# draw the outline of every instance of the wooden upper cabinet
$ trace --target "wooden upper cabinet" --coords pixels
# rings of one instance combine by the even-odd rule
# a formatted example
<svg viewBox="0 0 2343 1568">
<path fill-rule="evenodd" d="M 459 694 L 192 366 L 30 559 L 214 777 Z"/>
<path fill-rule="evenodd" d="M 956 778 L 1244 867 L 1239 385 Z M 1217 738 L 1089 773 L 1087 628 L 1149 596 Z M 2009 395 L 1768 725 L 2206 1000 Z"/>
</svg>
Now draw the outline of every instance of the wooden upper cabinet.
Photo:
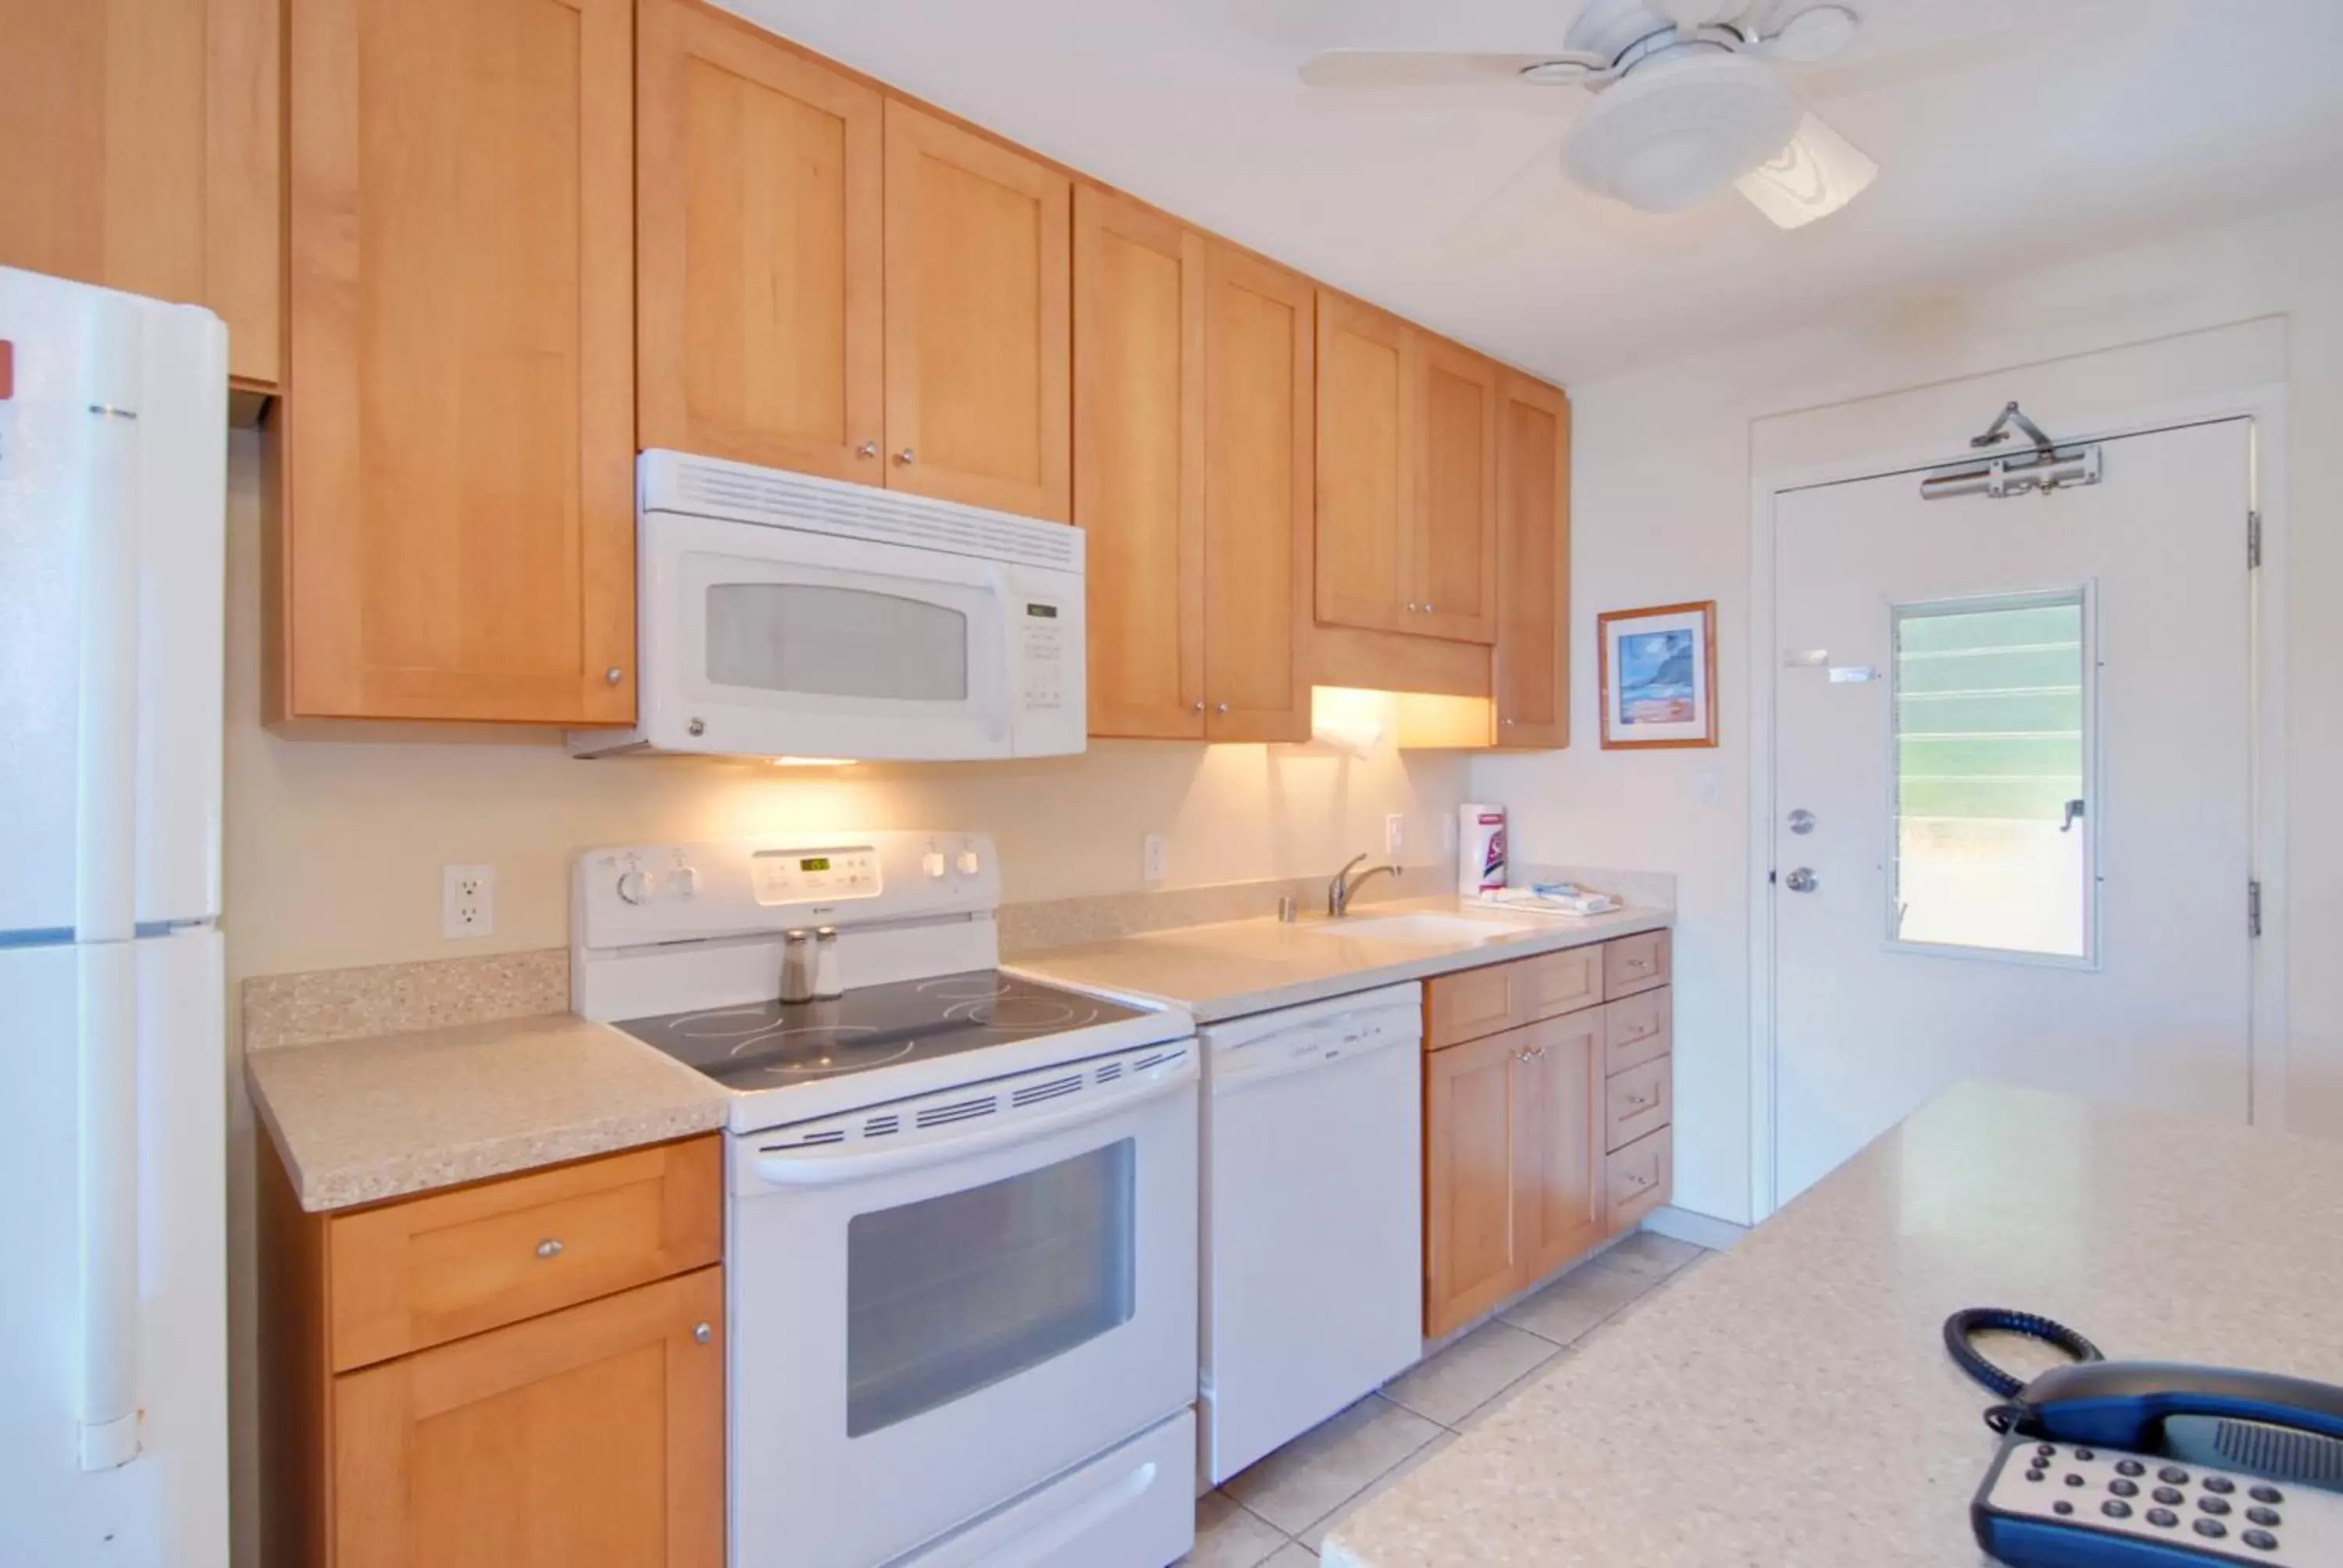
<svg viewBox="0 0 2343 1568">
<path fill-rule="evenodd" d="M 639 1564 L 649 1568 L 720 1568 L 724 1562 L 725 1388 L 721 1270 L 710 1267 L 337 1377 L 332 1392 L 332 1568 L 569 1568 L 579 1563 Z"/>
<path fill-rule="evenodd" d="M 1073 520 L 1087 535 L 1089 729 L 1093 735 L 1192 739 L 1205 736 L 1205 241 L 1174 218 L 1087 184 L 1076 189 L 1074 214 Z"/>
<path fill-rule="evenodd" d="M 1064 522 L 1071 520 L 1071 179 L 1051 166 L 891 97 L 885 104 L 885 481 L 889 487 Z"/>
<path fill-rule="evenodd" d="M 1316 419 L 1315 615 L 1320 623 L 1392 631 L 1421 629 L 1407 591 L 1413 569 L 1418 401 L 1411 391 L 1415 371 L 1413 336 L 1405 322 L 1331 290 L 1316 291 L 1318 375 Z"/>
<path fill-rule="evenodd" d="M 1563 392 L 1508 372 L 1500 380 L 1497 406 L 1498 564 L 1497 637 L 1493 669 L 1499 746 L 1533 748 L 1565 748 L 1569 741 L 1570 463 L 1569 405 Z"/>
<path fill-rule="evenodd" d="M 289 0 L 290 380 L 279 431 L 284 515 L 275 528 L 280 717 L 361 716 L 579 724 L 628 723 L 634 714 L 632 8 L 628 0 Z"/>
<path fill-rule="evenodd" d="M 0 0 L 0 145 L 7 147 L 8 176 L 0 183 L 0 264 L 168 300 L 208 305 L 228 324 L 231 377 L 255 386 L 278 379 L 277 0 Z"/>
<path fill-rule="evenodd" d="M 639 12 L 637 167 L 639 402 L 640 443 L 876 485 L 884 482 L 880 444 L 885 434 L 882 305 L 883 96 L 874 88 L 820 65 L 746 24 L 685 0 L 644 0 Z"/>
<path fill-rule="evenodd" d="M 1217 241 L 1205 248 L 1205 688 L 1207 736 L 1223 741 L 1304 741 L 1311 735 L 1310 687 L 1305 638 L 1310 618 L 1312 496 L 1313 287 L 1308 280 Z"/>
<path fill-rule="evenodd" d="M 1416 606 L 1413 629 L 1450 639 L 1490 643 L 1496 638 L 1498 579 L 1498 369 L 1490 360 L 1445 340 L 1417 332 L 1421 444 L 1412 569 L 1406 598 Z"/>
</svg>

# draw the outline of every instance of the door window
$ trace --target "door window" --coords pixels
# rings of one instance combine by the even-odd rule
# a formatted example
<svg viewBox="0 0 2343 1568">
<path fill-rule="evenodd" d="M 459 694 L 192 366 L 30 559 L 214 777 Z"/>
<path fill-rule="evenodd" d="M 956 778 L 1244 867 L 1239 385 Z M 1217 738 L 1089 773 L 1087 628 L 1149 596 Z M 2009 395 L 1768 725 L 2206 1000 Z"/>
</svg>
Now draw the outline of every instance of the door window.
<svg viewBox="0 0 2343 1568">
<path fill-rule="evenodd" d="M 2095 875 L 2090 804 L 2093 755 L 2091 618 L 2087 593 L 2077 590 L 1902 605 L 1894 608 L 1893 821 L 1890 939 L 1900 944 L 2078 960 L 2091 958 Z"/>
<path fill-rule="evenodd" d="M 716 685 L 845 698 L 948 702 L 966 701 L 969 691 L 969 618 L 958 609 L 904 596 L 813 583 L 714 583 L 706 589 L 707 678 Z"/>
<path fill-rule="evenodd" d="M 1135 1143 L 1127 1139 L 1027 1173 L 854 1218 L 848 1226 L 848 1437 L 863 1436 L 965 1396 L 1053 1358 L 1131 1319 L 1135 1288 Z"/>
</svg>

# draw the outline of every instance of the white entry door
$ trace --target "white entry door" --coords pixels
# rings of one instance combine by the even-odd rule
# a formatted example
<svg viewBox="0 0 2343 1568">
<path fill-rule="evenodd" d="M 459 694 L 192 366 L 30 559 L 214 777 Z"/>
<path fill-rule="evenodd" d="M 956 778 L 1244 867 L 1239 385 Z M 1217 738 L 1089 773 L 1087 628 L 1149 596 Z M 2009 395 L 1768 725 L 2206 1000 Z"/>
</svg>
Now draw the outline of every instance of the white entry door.
<svg viewBox="0 0 2343 1568">
<path fill-rule="evenodd" d="M 2104 482 L 2043 494 L 1924 499 L 1915 473 L 1792 491 L 1777 498 L 1775 837 L 1775 1198 L 1785 1202 L 1950 1082 L 1982 1078 L 2239 1121 L 2247 1119 L 2251 970 L 2251 607 L 2246 539 L 2252 427 L 2236 419 L 2103 442 Z"/>
</svg>

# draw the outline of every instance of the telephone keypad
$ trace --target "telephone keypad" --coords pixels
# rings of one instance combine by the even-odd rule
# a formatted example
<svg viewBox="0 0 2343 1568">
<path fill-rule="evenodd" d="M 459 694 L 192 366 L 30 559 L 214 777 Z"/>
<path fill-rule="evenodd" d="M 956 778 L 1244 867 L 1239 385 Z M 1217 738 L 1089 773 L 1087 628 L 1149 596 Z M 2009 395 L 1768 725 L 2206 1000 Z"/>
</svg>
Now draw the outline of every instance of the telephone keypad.
<svg viewBox="0 0 2343 1568">
<path fill-rule="evenodd" d="M 2277 1568 L 2343 1563 L 2343 1498 L 2304 1487 L 2283 1488 L 2254 1477 L 2223 1475 L 2158 1459 L 2026 1439 L 2008 1439 L 1974 1506 L 1980 1541 L 2012 1563 L 2046 1568 L 2080 1561 L 2116 1563 L 2128 1560 L 2112 1549 L 2127 1540 L 2162 1553 L 2153 1561 L 2201 1561 L 2207 1564 L 2266 1563 Z"/>
</svg>

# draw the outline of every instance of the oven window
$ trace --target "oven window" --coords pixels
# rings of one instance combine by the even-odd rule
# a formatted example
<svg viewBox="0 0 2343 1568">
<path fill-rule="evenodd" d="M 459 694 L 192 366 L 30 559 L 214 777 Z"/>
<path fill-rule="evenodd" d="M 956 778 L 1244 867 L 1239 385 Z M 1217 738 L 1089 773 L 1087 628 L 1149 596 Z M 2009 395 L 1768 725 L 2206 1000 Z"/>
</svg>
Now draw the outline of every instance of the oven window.
<svg viewBox="0 0 2343 1568">
<path fill-rule="evenodd" d="M 1126 1140 L 1020 1176 L 858 1217 L 848 1227 L 848 1436 L 860 1437 L 952 1402 L 1053 1358 L 1131 1319 L 1134 1308 L 1134 1142 Z"/>
<path fill-rule="evenodd" d="M 706 588 L 707 678 L 712 684 L 791 693 L 898 700 L 964 701 L 968 696 L 969 618 L 960 611 L 919 599 L 866 590 L 797 583 L 722 583 Z"/>
</svg>

